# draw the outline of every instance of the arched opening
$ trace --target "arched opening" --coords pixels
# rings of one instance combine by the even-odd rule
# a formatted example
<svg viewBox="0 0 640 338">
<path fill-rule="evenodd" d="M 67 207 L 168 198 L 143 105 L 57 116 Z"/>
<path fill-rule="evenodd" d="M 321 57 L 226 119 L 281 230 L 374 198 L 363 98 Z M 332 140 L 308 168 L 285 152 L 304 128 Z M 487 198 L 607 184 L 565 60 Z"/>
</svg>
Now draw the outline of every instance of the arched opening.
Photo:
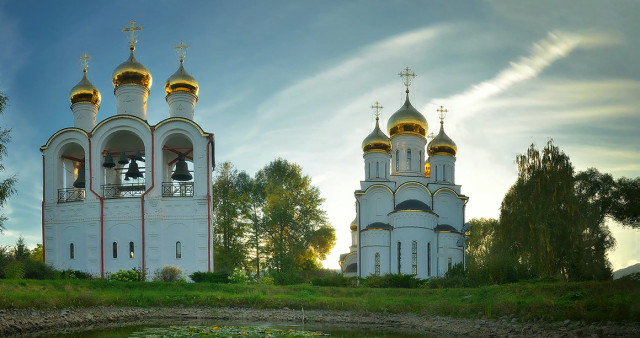
<svg viewBox="0 0 640 338">
<path fill-rule="evenodd" d="M 176 241 L 176 259 L 181 259 L 182 254 L 182 250 L 181 243 L 179 240 L 177 243 Z"/>
<path fill-rule="evenodd" d="M 122 130 L 112 133 L 109 137 L 102 152 L 103 161 L 102 190 L 104 199 L 135 197 L 140 197 L 145 190 L 146 181 L 145 180 L 146 165 L 145 148 L 142 139 L 132 131 Z"/>
<path fill-rule="evenodd" d="M 71 142 L 64 145 L 61 150 L 58 163 L 57 188 L 58 186 L 58 203 L 74 202 L 79 201 L 83 201 L 85 198 L 86 174 L 85 159 L 85 152 L 83 147 L 77 143 Z"/>
<path fill-rule="evenodd" d="M 162 148 L 163 168 L 162 197 L 191 197 L 194 193 L 194 176 L 193 153 L 193 145 L 190 139 L 186 136 L 182 134 L 173 134 L 167 138 Z"/>
</svg>

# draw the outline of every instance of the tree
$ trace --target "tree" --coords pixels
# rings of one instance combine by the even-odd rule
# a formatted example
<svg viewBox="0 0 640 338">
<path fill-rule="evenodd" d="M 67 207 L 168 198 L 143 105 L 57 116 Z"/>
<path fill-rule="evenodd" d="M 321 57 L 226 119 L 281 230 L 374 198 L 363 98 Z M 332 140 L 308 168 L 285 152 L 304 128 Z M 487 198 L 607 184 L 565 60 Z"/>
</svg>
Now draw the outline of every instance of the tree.
<svg viewBox="0 0 640 338">
<path fill-rule="evenodd" d="M 31 256 L 31 253 L 26 244 L 24 240 L 23 236 L 19 236 L 19 237 L 14 248 L 13 249 L 13 255 L 14 259 L 19 261 L 23 261 L 27 259 Z"/>
<path fill-rule="evenodd" d="M 246 250 L 245 237 L 247 229 L 247 224 L 242 217 L 243 213 L 244 201 L 246 197 L 242 190 L 242 186 L 239 181 L 240 177 L 238 172 L 231 163 L 225 161 L 218 169 L 218 174 L 212 186 L 212 212 L 214 223 L 214 240 L 215 270 L 231 273 L 236 269 L 242 266 L 246 258 Z"/>
<path fill-rule="evenodd" d="M 16 177 L 17 176 L 13 175 L 0 181 L 0 211 L 7 200 L 11 195 L 15 193 L 15 189 L 14 186 L 16 182 Z M 0 174 L 5 170 L 2 164 L 3 157 L 7 154 L 7 150 L 6 145 L 11 139 L 10 134 L 11 129 L 0 128 Z M 7 97 L 0 92 L 0 114 L 4 113 L 4 108 L 6 107 Z M 2 233 L 4 229 L 3 223 L 7 218 L 2 214 L 0 214 L 0 233 Z"/>
<path fill-rule="evenodd" d="M 31 251 L 31 258 L 36 261 L 43 262 L 43 248 L 42 244 L 37 244 L 35 248 Z"/>
<path fill-rule="evenodd" d="M 238 176 L 238 181 L 245 196 L 244 203 L 244 216 L 248 221 L 249 224 L 247 234 L 247 240 L 248 256 L 252 256 L 249 271 L 254 270 L 258 279 L 260 276 L 264 252 L 263 243 L 264 234 L 263 230 L 264 226 L 264 216 L 263 211 L 265 200 L 265 187 L 257 180 L 251 177 L 242 171 Z"/>
<path fill-rule="evenodd" d="M 269 256 L 268 264 L 278 272 L 294 269 L 313 269 L 320 267 L 320 260 L 324 259 L 335 243 L 335 230 L 327 223 L 325 211 L 321 209 L 322 199 L 318 188 L 312 185 L 310 177 L 302 174 L 301 167 L 282 159 L 276 159 L 270 163 L 256 174 L 257 185 L 264 188 L 264 221 L 263 225 L 265 246 L 264 247 Z"/>
</svg>

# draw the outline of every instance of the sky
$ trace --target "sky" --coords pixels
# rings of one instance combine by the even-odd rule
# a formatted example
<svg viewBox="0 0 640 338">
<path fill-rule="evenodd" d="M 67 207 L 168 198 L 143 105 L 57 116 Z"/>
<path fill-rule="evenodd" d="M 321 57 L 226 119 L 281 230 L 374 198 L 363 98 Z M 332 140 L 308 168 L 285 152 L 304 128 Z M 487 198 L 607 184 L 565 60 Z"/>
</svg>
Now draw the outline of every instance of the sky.
<svg viewBox="0 0 640 338">
<path fill-rule="evenodd" d="M 465 218 L 498 217 L 502 198 L 517 176 L 515 157 L 534 143 L 541 149 L 550 138 L 569 156 L 577 172 L 593 166 L 616 177 L 640 177 L 640 38 L 640 1 L 337 1 L 108 1 L 0 1 L 0 91 L 10 98 L 0 125 L 13 131 L 0 180 L 11 174 L 18 174 L 17 192 L 0 211 L 8 217 L 0 245 L 13 245 L 21 234 L 31 248 L 41 241 L 42 162 L 39 149 L 55 131 L 74 125 L 67 94 L 83 75 L 79 58 L 85 52 L 91 55 L 87 77 L 103 93 L 98 122 L 116 113 L 111 72 L 128 57 L 127 37 L 121 30 L 132 19 L 142 26 L 135 52 L 137 60 L 150 69 L 153 79 L 146 116 L 151 125 L 169 117 L 163 86 L 167 78 L 177 70 L 179 62 L 173 47 L 182 41 L 189 46 L 184 68 L 197 79 L 200 89 L 194 120 L 206 130 L 215 134 L 217 163 L 228 161 L 252 175 L 278 156 L 299 164 L 320 190 L 329 221 L 336 228 L 337 242 L 323 266 L 338 269 L 338 258 L 351 244 L 349 225 L 355 216 L 354 193 L 365 174 L 361 143 L 376 123 L 370 106 L 378 101 L 382 104 L 381 125 L 404 103 L 404 88 L 398 73 L 409 66 L 417 75 L 411 87 L 410 101 L 427 118 L 430 133 L 438 130 L 437 106 L 446 106 L 445 131 L 457 143 L 456 182 L 469 198 Z M 640 231 L 608 223 L 617 243 L 608 256 L 615 270 L 640 262 Z"/>
</svg>

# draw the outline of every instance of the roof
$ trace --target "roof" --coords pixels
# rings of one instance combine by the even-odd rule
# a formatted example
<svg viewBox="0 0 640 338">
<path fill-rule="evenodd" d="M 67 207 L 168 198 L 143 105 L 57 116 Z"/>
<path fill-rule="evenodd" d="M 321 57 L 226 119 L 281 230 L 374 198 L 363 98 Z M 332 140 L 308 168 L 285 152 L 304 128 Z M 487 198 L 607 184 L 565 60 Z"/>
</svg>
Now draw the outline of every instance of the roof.
<svg viewBox="0 0 640 338">
<path fill-rule="evenodd" d="M 372 229 L 385 230 L 391 230 L 392 228 L 392 226 L 386 223 L 379 222 L 375 222 L 370 224 L 365 228 L 368 230 Z"/>
<path fill-rule="evenodd" d="M 411 210 L 416 210 L 428 212 L 432 212 L 431 208 L 426 204 L 420 201 L 413 199 L 411 200 L 407 200 L 400 203 L 395 207 L 394 211 Z"/>
<path fill-rule="evenodd" d="M 445 231 L 456 232 L 460 232 L 452 226 L 447 224 L 438 224 L 434 229 L 434 231 L 440 232 Z"/>
</svg>

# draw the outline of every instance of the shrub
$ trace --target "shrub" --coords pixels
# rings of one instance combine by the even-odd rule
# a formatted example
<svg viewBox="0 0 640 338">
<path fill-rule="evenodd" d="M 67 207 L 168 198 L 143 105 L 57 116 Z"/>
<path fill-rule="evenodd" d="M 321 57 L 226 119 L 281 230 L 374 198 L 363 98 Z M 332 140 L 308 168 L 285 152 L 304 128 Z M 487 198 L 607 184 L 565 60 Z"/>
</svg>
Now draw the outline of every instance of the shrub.
<svg viewBox="0 0 640 338">
<path fill-rule="evenodd" d="M 153 281 L 172 282 L 183 281 L 185 280 L 183 276 L 182 272 L 178 267 L 172 266 L 164 266 L 163 268 L 155 271 Z"/>
<path fill-rule="evenodd" d="M 303 277 L 296 271 L 291 270 L 287 271 L 279 272 L 271 274 L 273 278 L 276 285 L 287 285 L 300 284 L 304 282 Z"/>
<path fill-rule="evenodd" d="M 60 278 L 60 271 L 57 270 L 41 261 L 36 260 L 32 258 L 28 258 L 23 261 L 24 271 L 24 278 L 29 279 L 56 279 Z"/>
<path fill-rule="evenodd" d="M 229 282 L 237 284 L 242 283 L 246 283 L 248 278 L 245 272 L 239 269 L 236 269 L 229 277 Z"/>
<path fill-rule="evenodd" d="M 315 277 L 311 279 L 311 284 L 315 286 L 323 286 L 344 287 L 356 286 L 357 277 L 345 277 L 341 274 L 335 273 L 335 271 L 332 275 L 328 275 L 323 277 Z"/>
<path fill-rule="evenodd" d="M 275 283 L 274 278 L 270 276 L 266 275 L 267 276 L 263 276 L 260 281 L 261 284 L 270 285 L 274 285 Z"/>
<path fill-rule="evenodd" d="M 222 283 L 224 284 L 229 283 L 229 274 L 222 272 L 194 272 L 189 276 L 193 282 L 200 283 Z"/>
<path fill-rule="evenodd" d="M 109 280 L 114 281 L 134 282 L 139 280 L 139 276 L 138 272 L 134 269 L 129 269 L 131 270 L 119 270 L 118 272 L 112 273 L 108 276 Z"/>
<path fill-rule="evenodd" d="M 60 278 L 63 279 L 73 279 L 86 280 L 90 280 L 94 277 L 90 274 L 82 271 L 67 269 L 69 270 L 64 270 L 60 272 Z"/>
<path fill-rule="evenodd" d="M 14 260 L 8 262 L 8 264 L 6 264 L 4 268 L 4 272 L 5 278 L 10 279 L 24 279 L 25 275 L 24 267 L 22 262 Z"/>
<path fill-rule="evenodd" d="M 372 275 L 362 280 L 363 285 L 374 288 L 415 288 L 419 286 L 425 282 L 417 278 L 413 275 L 395 274 L 386 274 L 382 276 L 378 276 Z"/>
</svg>

